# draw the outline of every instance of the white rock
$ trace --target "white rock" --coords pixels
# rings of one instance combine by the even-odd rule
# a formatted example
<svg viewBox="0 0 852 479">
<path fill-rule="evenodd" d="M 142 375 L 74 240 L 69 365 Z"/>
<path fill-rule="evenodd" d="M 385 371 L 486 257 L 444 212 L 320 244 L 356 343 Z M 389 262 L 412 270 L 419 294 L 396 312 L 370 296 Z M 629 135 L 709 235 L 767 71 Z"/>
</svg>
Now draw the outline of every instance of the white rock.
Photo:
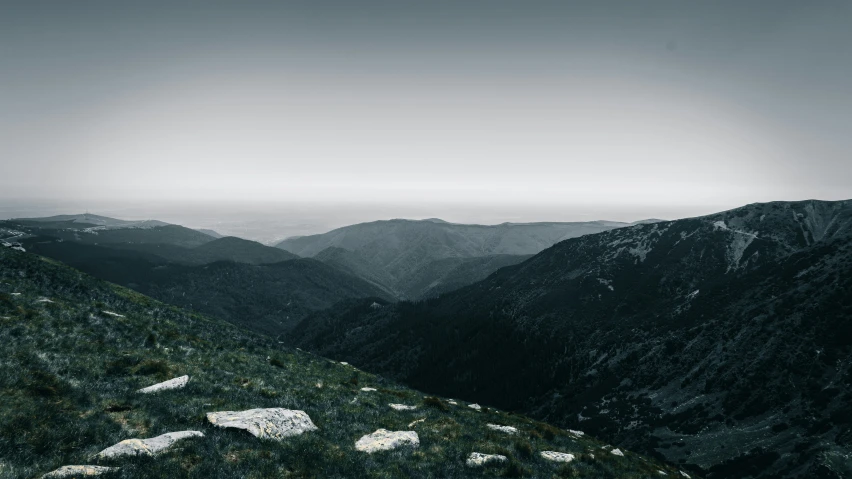
<svg viewBox="0 0 852 479">
<path fill-rule="evenodd" d="M 16 292 L 11 293 L 12 296 L 19 296 L 23 293 Z"/>
<path fill-rule="evenodd" d="M 506 456 L 494 454 L 495 455 L 484 454 L 476 452 L 472 452 L 467 459 L 466 465 L 470 467 L 480 467 L 490 463 L 502 463 L 508 461 Z"/>
<path fill-rule="evenodd" d="M 290 410 L 282 408 L 269 408 L 265 409 L 254 409 L 242 411 L 224 411 L 207 413 L 207 420 L 218 427 L 244 429 L 256 437 L 281 440 L 287 437 L 295 436 L 318 429 L 304 411 L 298 410 Z"/>
<path fill-rule="evenodd" d="M 349 364 L 348 362 L 340 362 L 339 364 L 346 366 L 350 365 Z"/>
<path fill-rule="evenodd" d="M 364 392 L 371 392 L 376 391 L 376 388 L 366 387 L 362 387 L 360 390 Z"/>
<path fill-rule="evenodd" d="M 145 394 L 150 393 L 156 392 L 164 390 L 168 390 L 182 388 L 186 385 L 189 379 L 189 375 L 185 375 L 180 377 L 172 379 L 140 389 L 137 392 Z"/>
<path fill-rule="evenodd" d="M 542 458 L 552 461 L 558 462 L 562 462 L 567 463 L 573 461 L 576 457 L 572 454 L 564 453 L 553 451 L 542 451 L 540 454 Z"/>
<path fill-rule="evenodd" d="M 623 457 L 624 455 L 622 451 L 619 451 L 621 450 L 617 448 L 610 451 L 613 455 L 614 455 Z"/>
<path fill-rule="evenodd" d="M 120 468 L 89 465 L 71 465 L 60 467 L 60 468 L 43 475 L 42 478 L 47 479 L 77 478 L 83 476 L 98 476 L 109 472 L 118 471 Z"/>
<path fill-rule="evenodd" d="M 114 458 L 126 456 L 153 456 L 164 451 L 173 445 L 177 441 L 193 437 L 204 437 L 203 433 L 196 431 L 178 431 L 180 432 L 167 433 L 153 438 L 145 439 L 130 439 L 122 441 L 110 447 L 103 450 L 95 456 L 99 458 Z"/>
<path fill-rule="evenodd" d="M 122 318 L 126 316 L 110 311 L 103 311 L 103 314 L 106 314 L 114 317 L 118 317 Z"/>
<path fill-rule="evenodd" d="M 53 303 L 55 302 L 50 299 L 46 298 L 41 298 L 36 301 L 38 303 Z"/>
<path fill-rule="evenodd" d="M 683 471 L 679 471 L 682 476 L 688 479 L 691 477 L 686 473 Z"/>
<path fill-rule="evenodd" d="M 390 431 L 383 429 L 379 429 L 373 433 L 362 437 L 355 443 L 356 450 L 369 453 L 380 451 L 391 450 L 403 446 L 419 447 L 419 437 L 415 431 Z"/>
<path fill-rule="evenodd" d="M 409 423 L 407 427 L 411 428 L 415 426 L 417 424 L 423 422 L 425 422 L 425 418 L 422 418 Z"/>
<path fill-rule="evenodd" d="M 417 406 L 412 406 L 400 404 L 396 404 L 392 403 L 388 405 L 392 408 L 392 409 L 400 411 L 413 410 L 417 409 Z"/>
<path fill-rule="evenodd" d="M 494 430 L 510 434 L 516 434 L 518 431 L 515 427 L 498 425 L 496 424 L 487 424 L 486 426 L 491 429 Z"/>
<path fill-rule="evenodd" d="M 567 431 L 571 434 L 575 436 L 580 437 L 584 436 L 585 433 L 583 431 L 573 430 L 568 429 Z"/>
<path fill-rule="evenodd" d="M 447 403 L 453 405 L 458 405 L 458 403 L 456 401 L 452 400 L 448 400 Z"/>
<path fill-rule="evenodd" d="M 665 476 L 667 476 L 667 473 L 661 470 L 657 470 L 658 474 Z"/>
<path fill-rule="evenodd" d="M 481 410 L 481 406 L 476 403 L 472 403 L 474 404 L 469 404 L 468 407 L 474 409 L 478 411 Z"/>
</svg>

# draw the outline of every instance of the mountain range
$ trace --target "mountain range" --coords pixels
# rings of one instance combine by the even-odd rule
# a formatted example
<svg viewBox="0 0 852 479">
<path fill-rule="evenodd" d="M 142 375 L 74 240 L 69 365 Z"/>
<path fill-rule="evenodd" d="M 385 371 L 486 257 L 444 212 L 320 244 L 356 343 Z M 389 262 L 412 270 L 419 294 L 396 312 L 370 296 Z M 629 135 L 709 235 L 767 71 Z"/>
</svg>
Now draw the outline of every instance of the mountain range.
<svg viewBox="0 0 852 479">
<path fill-rule="evenodd" d="M 640 450 L 713 477 L 852 477 L 852 417 L 848 409 L 852 396 L 852 201 L 806 201 L 757 204 L 703 217 L 620 228 L 565 240 L 516 265 L 502 268 L 484 280 L 429 300 L 373 306 L 373 300 L 351 301 L 308 317 L 294 330 L 293 339 L 303 348 L 356 364 L 426 390 L 494 404 L 567 427 L 585 429 L 630 449 Z"/>
<path fill-rule="evenodd" d="M 422 299 L 450 290 L 459 285 L 483 279 L 501 267 L 518 263 L 554 244 L 565 239 L 627 226 L 628 223 L 605 221 L 566 223 L 506 223 L 492 226 L 449 223 L 438 219 L 418 220 L 405 220 L 399 219 L 358 224 L 336 229 L 327 233 L 286 239 L 275 246 L 303 257 L 314 257 L 369 281 L 402 299 Z M 450 272 L 459 267 L 463 272 L 458 278 Z"/>
</svg>

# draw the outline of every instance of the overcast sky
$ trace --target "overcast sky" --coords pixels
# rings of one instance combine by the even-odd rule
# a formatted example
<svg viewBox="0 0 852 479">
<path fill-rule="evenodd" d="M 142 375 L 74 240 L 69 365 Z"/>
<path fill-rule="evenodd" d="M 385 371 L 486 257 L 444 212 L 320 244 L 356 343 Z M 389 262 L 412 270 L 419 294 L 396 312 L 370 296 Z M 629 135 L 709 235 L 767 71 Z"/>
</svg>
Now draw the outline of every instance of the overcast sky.
<svg viewBox="0 0 852 479">
<path fill-rule="evenodd" d="M 0 5 L 0 201 L 47 199 L 74 202 L 196 201 L 386 205 L 375 214 L 443 216 L 451 220 L 568 220 L 590 215 L 626 220 L 649 216 L 688 216 L 757 201 L 852 198 L 852 1 L 551 1 L 321 1 L 146 2 L 29 0 Z M 452 217 L 461 204 L 467 217 Z"/>
</svg>

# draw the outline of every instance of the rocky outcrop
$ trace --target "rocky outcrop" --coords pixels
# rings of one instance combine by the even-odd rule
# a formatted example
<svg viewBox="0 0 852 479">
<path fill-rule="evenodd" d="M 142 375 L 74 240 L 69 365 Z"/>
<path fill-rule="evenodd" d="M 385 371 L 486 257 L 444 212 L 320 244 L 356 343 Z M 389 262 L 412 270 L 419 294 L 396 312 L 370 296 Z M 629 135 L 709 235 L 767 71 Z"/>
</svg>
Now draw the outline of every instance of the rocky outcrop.
<svg viewBox="0 0 852 479">
<path fill-rule="evenodd" d="M 62 479 L 67 478 L 90 477 L 98 476 L 110 472 L 114 472 L 119 470 L 119 468 L 90 465 L 71 465 L 61 467 L 42 476 L 43 479 Z"/>
<path fill-rule="evenodd" d="M 507 457 L 502 455 L 493 454 L 493 455 L 479 453 L 477 452 L 472 452 L 468 457 L 466 461 L 466 465 L 470 467 L 479 467 L 484 466 L 488 464 L 503 463 L 507 461 Z"/>
<path fill-rule="evenodd" d="M 379 429 L 371 434 L 363 436 L 355 443 L 356 450 L 368 453 L 390 450 L 405 446 L 412 447 L 419 447 L 419 435 L 414 431 L 390 431 L 383 429 Z"/>
<path fill-rule="evenodd" d="M 103 459 L 109 459 L 127 456 L 153 456 L 165 451 L 178 441 L 193 437 L 204 437 L 203 433 L 196 431 L 181 431 L 164 434 L 153 438 L 145 439 L 130 439 L 122 441 L 114 445 L 99 452 L 95 457 Z"/>
<path fill-rule="evenodd" d="M 509 426 L 505 426 L 494 424 L 487 424 L 486 426 L 490 429 L 497 431 L 502 432 L 509 434 L 515 434 L 518 432 L 517 428 Z"/>
<path fill-rule="evenodd" d="M 242 411 L 227 411 L 207 413 L 207 420 L 218 427 L 242 429 L 259 438 L 281 440 L 285 438 L 300 435 L 306 432 L 313 431 L 318 429 L 304 411 L 279 408 L 268 408 L 266 409 L 254 409 Z"/>
<path fill-rule="evenodd" d="M 136 392 L 146 394 L 166 390 L 176 389 L 183 388 L 187 383 L 189 379 L 188 374 L 183 376 L 140 389 Z"/>
<path fill-rule="evenodd" d="M 411 405 L 396 404 L 392 403 L 388 405 L 393 409 L 399 411 L 403 411 L 414 410 L 418 407 L 416 406 L 409 406 Z"/>
<path fill-rule="evenodd" d="M 467 405 L 470 408 L 479 411 L 481 410 L 481 406 L 479 404 L 475 403 Z"/>
<path fill-rule="evenodd" d="M 542 451 L 540 454 L 542 458 L 552 461 L 557 462 L 562 462 L 567 463 L 573 461 L 576 457 L 572 454 L 564 453 L 553 451 Z"/>
</svg>

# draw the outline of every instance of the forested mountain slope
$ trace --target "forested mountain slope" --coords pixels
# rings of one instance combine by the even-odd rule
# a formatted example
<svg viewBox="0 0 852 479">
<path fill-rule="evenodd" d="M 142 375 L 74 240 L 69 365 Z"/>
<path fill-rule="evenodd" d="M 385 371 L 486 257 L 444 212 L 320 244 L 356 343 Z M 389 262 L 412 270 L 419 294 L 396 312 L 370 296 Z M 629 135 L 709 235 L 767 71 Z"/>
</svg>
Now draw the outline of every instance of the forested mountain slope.
<svg viewBox="0 0 852 479">
<path fill-rule="evenodd" d="M 519 265 L 501 269 L 483 281 L 429 301 L 370 308 L 365 301 L 307 318 L 297 329 L 298 343 L 322 354 L 359 364 L 431 391 L 499 404 L 562 425 L 590 430 L 628 448 L 639 449 L 706 472 L 712 477 L 849 477 L 852 473 L 852 373 L 852 202 L 805 201 L 756 204 L 708 216 L 618 229 L 563 241 Z"/>
</svg>

